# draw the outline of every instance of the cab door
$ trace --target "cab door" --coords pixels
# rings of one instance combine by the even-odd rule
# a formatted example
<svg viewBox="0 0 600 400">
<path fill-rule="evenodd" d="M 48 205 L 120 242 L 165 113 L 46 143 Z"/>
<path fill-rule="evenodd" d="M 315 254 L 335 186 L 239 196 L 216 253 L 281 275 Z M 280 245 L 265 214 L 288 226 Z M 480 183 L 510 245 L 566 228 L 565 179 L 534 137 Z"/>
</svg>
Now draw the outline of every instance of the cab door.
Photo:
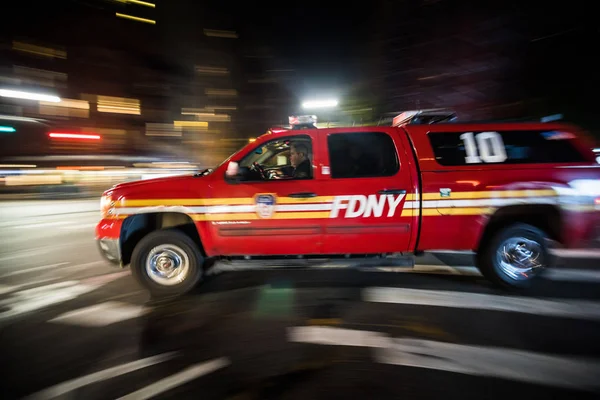
<svg viewBox="0 0 600 400">
<path fill-rule="evenodd" d="M 418 206 L 414 170 L 404 142 L 407 140 L 402 130 L 394 128 L 352 128 L 333 130 L 322 136 L 321 145 L 324 149 L 324 162 L 321 168 L 329 174 L 324 177 L 324 194 L 331 197 L 331 213 L 324 226 L 323 252 L 327 254 L 387 253 L 408 251 L 413 248 L 413 231 L 418 223 Z"/>
<path fill-rule="evenodd" d="M 313 133 L 289 133 L 284 136 L 259 138 L 250 151 L 233 161 L 238 162 L 241 168 L 251 166 L 254 159 L 263 164 L 267 169 L 279 163 L 273 161 L 271 156 L 264 160 L 260 153 L 275 151 L 274 156 L 284 161 L 291 143 L 302 143 L 307 149 L 312 171 L 310 178 L 300 179 L 258 179 L 255 174 L 246 180 L 233 182 L 221 177 L 216 177 L 211 193 L 210 206 L 206 207 L 212 253 L 229 256 L 251 255 L 256 256 L 311 254 L 319 254 L 322 249 L 322 237 L 323 221 L 329 214 L 324 207 L 319 204 L 322 181 L 314 166 L 318 159 L 318 144 Z"/>
</svg>

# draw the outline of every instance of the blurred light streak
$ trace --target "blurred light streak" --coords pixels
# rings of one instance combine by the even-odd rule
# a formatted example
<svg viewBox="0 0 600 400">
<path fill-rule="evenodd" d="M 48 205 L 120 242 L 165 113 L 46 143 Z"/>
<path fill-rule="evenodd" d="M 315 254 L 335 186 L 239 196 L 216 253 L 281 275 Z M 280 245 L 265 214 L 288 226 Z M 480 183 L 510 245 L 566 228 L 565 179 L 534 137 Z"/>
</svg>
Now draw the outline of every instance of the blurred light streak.
<svg viewBox="0 0 600 400">
<path fill-rule="evenodd" d="M 2 97 L 22 99 L 30 100 L 45 101 L 49 102 L 56 103 L 60 102 L 62 100 L 57 96 L 38 93 L 21 91 L 5 89 L 0 89 L 0 96 Z"/>
<path fill-rule="evenodd" d="M 191 127 L 204 128 L 208 128 L 208 122 L 200 121 L 188 121 L 176 120 L 172 122 L 175 127 Z"/>
<path fill-rule="evenodd" d="M 155 4 L 143 1 L 137 0 L 120 0 L 126 3 L 131 3 L 148 7 L 153 8 L 157 7 L 155 5 Z"/>
<path fill-rule="evenodd" d="M 156 21 L 154 20 L 138 17 L 133 16 L 125 14 L 120 13 L 116 13 L 116 16 L 122 18 L 136 21 L 150 24 L 155 25 L 156 23 Z"/>
<path fill-rule="evenodd" d="M 41 101 L 40 104 L 47 105 L 51 105 L 57 107 L 62 107 L 82 109 L 89 110 L 90 106 L 88 101 L 82 100 L 70 99 L 66 99 L 62 98 L 59 103 L 54 103 L 48 104 L 47 102 Z"/>
<path fill-rule="evenodd" d="M 58 166 L 57 165 L 56 170 L 74 170 L 93 171 L 102 171 L 106 168 L 102 166 Z"/>
<path fill-rule="evenodd" d="M 64 133 L 56 132 L 52 132 L 48 134 L 50 138 L 74 139 L 89 140 L 100 140 L 102 136 L 98 135 L 86 134 Z"/>
<path fill-rule="evenodd" d="M 234 39 L 238 38 L 237 32 L 233 31 L 222 30 L 208 29 L 204 29 L 204 34 L 207 36 L 211 37 L 230 38 Z"/>
<path fill-rule="evenodd" d="M 305 108 L 322 108 L 335 107 L 338 105 L 338 101 L 333 99 L 329 100 L 321 100 L 307 101 L 303 102 L 302 107 Z"/>
<path fill-rule="evenodd" d="M 0 126 L 0 132 L 11 133 L 17 132 L 15 131 L 17 130 L 13 127 L 7 126 Z"/>
<path fill-rule="evenodd" d="M 250 143 L 254 142 L 258 139 L 254 138 L 249 138 L 248 141 Z"/>
<path fill-rule="evenodd" d="M 28 164 L 0 164 L 0 168 L 36 168 L 37 166 L 38 165 Z"/>
<path fill-rule="evenodd" d="M 0 120 L 20 121 L 25 122 L 39 123 L 44 120 L 41 120 L 33 118 L 24 117 L 9 115 L 0 115 Z"/>
<path fill-rule="evenodd" d="M 97 108 L 98 112 L 138 115 L 142 114 L 141 113 L 140 104 L 140 99 L 126 98 L 107 96 L 97 96 Z"/>
<path fill-rule="evenodd" d="M 221 67 L 201 66 L 196 66 L 196 72 L 201 74 L 218 75 L 224 75 L 229 74 L 230 71 L 226 68 Z"/>
<path fill-rule="evenodd" d="M 51 58 L 67 59 L 67 52 L 65 51 L 52 48 L 34 45 L 28 43 L 13 41 L 12 48 L 17 51 L 38 55 Z"/>
<path fill-rule="evenodd" d="M 218 89 L 209 88 L 205 89 L 205 95 L 220 96 L 237 96 L 237 91 L 234 89 Z"/>
<path fill-rule="evenodd" d="M 20 84 L 28 84 L 52 87 L 66 87 L 66 83 L 68 76 L 67 74 L 58 72 L 35 68 L 13 65 L 14 76 L 18 78 Z"/>
<path fill-rule="evenodd" d="M 182 110 L 182 115 L 192 115 L 196 116 L 196 119 L 200 121 L 211 122 L 230 122 L 231 118 L 228 114 L 217 114 L 209 112 L 183 112 Z"/>
</svg>

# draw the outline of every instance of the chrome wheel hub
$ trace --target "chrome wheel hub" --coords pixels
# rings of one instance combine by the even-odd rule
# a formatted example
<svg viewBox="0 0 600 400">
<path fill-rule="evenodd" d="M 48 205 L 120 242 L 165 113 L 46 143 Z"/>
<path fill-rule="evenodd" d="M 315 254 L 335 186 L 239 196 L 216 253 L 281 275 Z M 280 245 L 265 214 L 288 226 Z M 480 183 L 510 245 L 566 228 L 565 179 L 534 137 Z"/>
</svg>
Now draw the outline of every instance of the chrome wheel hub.
<svg viewBox="0 0 600 400">
<path fill-rule="evenodd" d="M 530 279 L 538 273 L 544 267 L 543 252 L 543 248 L 541 244 L 534 240 L 523 237 L 511 237 L 502 242 L 496 253 L 496 260 L 499 267 L 502 272 L 511 279 L 521 281 Z"/>
<path fill-rule="evenodd" d="M 148 277 L 158 284 L 166 286 L 175 285 L 184 281 L 189 273 L 190 265 L 189 259 L 185 251 L 176 245 L 169 244 L 165 244 L 153 248 L 149 253 L 146 262 L 146 270 Z"/>
</svg>

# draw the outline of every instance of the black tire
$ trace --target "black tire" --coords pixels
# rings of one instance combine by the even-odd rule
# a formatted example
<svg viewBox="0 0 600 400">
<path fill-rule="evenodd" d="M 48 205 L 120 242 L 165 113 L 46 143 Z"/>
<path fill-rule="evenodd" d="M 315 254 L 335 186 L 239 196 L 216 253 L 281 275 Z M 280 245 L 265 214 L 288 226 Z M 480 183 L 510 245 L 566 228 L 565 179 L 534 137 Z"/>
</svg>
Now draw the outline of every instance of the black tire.
<svg viewBox="0 0 600 400">
<path fill-rule="evenodd" d="M 156 298 L 168 297 L 181 295 L 190 291 L 203 279 L 203 267 L 204 259 L 196 243 L 187 235 L 176 229 L 165 229 L 152 232 L 141 239 L 135 247 L 132 254 L 131 261 L 131 269 L 133 277 Z M 163 245 L 167 245 L 175 246 L 184 252 L 188 262 L 188 271 L 182 281 L 175 284 L 167 285 L 161 284 L 151 278 L 146 268 L 146 263 L 149 255 L 156 247 Z"/>
<path fill-rule="evenodd" d="M 545 232 L 534 226 L 522 223 L 517 223 L 501 230 L 492 237 L 483 248 L 479 249 L 477 256 L 477 267 L 484 276 L 493 283 L 504 288 L 515 289 L 524 289 L 529 287 L 537 280 L 544 269 L 549 266 L 551 260 L 548 248 L 549 237 Z M 537 260 L 542 267 L 536 268 L 536 272 L 526 277 L 521 275 L 520 279 L 515 279 L 503 270 L 496 254 L 504 242 L 511 238 L 525 238 L 536 242 L 540 245 Z"/>
</svg>

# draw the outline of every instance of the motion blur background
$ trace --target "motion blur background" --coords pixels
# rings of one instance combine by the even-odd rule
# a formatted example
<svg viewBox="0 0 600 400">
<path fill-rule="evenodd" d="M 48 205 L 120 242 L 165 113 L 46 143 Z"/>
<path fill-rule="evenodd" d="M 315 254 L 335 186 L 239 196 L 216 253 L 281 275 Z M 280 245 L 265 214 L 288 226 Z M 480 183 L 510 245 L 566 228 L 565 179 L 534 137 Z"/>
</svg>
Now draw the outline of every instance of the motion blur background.
<svg viewBox="0 0 600 400">
<path fill-rule="evenodd" d="M 0 97 L 0 195 L 10 198 L 95 195 L 117 182 L 212 167 L 270 127 L 285 124 L 289 115 L 308 112 L 318 114 L 320 126 L 375 124 L 389 125 L 391 117 L 404 110 L 441 107 L 456 109 L 461 120 L 536 120 L 550 116 L 574 122 L 595 135 L 600 127 L 596 116 L 599 60 L 595 52 L 600 34 L 596 15 L 574 1 L 562 5 L 527 1 L 500 1 L 404 0 L 324 4 L 316 1 L 266 3 L 186 0 L 87 0 L 33 1 L 5 1 L 1 30 L 0 89 L 58 96 L 59 102 Z M 337 98 L 339 106 L 324 110 L 302 110 L 302 100 Z"/>
</svg>

